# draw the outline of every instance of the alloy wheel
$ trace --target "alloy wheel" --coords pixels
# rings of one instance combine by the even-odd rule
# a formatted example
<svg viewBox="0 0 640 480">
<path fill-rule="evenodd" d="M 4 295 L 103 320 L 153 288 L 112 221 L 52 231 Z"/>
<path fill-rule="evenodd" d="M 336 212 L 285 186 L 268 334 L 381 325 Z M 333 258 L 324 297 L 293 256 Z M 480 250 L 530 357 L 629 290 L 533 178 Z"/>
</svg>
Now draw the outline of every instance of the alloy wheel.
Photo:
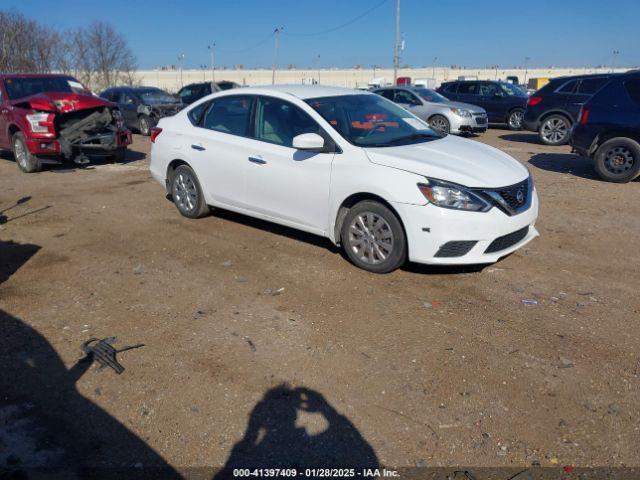
<svg viewBox="0 0 640 480">
<path fill-rule="evenodd" d="M 23 170 L 25 170 L 28 168 L 27 161 L 27 154 L 26 149 L 24 145 L 21 141 L 17 140 L 14 144 L 14 155 L 18 163 Z"/>
<path fill-rule="evenodd" d="M 191 177 L 183 173 L 179 173 L 174 180 L 174 200 L 180 210 L 187 212 L 192 212 L 198 204 L 198 192 L 195 183 Z"/>
<path fill-rule="evenodd" d="M 567 135 L 569 130 L 568 126 L 565 120 L 558 118 L 551 118 L 544 122 L 541 128 L 541 135 L 546 142 L 554 144 L 563 142 Z"/>
<path fill-rule="evenodd" d="M 434 118 L 430 121 L 430 123 L 431 127 L 435 130 L 441 133 L 448 133 L 448 126 L 445 119 L 438 117 Z"/>
<path fill-rule="evenodd" d="M 379 264 L 385 261 L 393 251 L 394 245 L 394 236 L 391 228 L 388 222 L 380 215 L 372 212 L 363 212 L 354 218 L 349 227 L 348 243 L 351 250 L 362 262 L 373 265 Z"/>
<path fill-rule="evenodd" d="M 509 126 L 514 129 L 520 129 L 522 125 L 524 114 L 523 112 L 518 110 L 518 111 L 513 112 L 509 117 Z"/>
<path fill-rule="evenodd" d="M 632 168 L 635 161 L 633 154 L 628 148 L 620 146 L 609 149 L 606 153 L 604 163 L 606 169 L 611 173 L 617 175 L 623 174 Z"/>
</svg>

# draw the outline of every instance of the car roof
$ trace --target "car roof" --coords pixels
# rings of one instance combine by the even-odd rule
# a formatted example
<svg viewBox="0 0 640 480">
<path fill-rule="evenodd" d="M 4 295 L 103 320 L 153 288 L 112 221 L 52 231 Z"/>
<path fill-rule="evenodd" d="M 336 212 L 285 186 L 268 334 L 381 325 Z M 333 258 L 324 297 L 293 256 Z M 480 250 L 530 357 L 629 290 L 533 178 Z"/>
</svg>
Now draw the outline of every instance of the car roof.
<svg viewBox="0 0 640 480">
<path fill-rule="evenodd" d="M 232 90 L 227 91 L 236 94 L 284 93 L 291 95 L 303 100 L 307 99 L 316 98 L 338 96 L 360 94 L 373 94 L 371 92 L 339 87 L 316 85 L 302 85 L 294 84 L 292 85 L 269 85 L 244 88 L 239 92 Z"/>
</svg>

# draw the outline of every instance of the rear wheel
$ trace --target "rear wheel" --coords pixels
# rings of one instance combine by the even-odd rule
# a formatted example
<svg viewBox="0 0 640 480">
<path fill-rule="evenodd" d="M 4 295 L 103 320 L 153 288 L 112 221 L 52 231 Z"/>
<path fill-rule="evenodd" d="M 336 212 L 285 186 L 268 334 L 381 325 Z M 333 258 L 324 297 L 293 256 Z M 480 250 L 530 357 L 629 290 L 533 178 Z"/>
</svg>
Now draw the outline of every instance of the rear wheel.
<svg viewBox="0 0 640 480">
<path fill-rule="evenodd" d="M 26 145 L 26 142 L 24 136 L 20 131 L 14 134 L 12 139 L 13 153 L 17 164 L 20 170 L 26 173 L 34 173 L 42 170 L 42 163 L 36 156 L 30 153 Z"/>
<path fill-rule="evenodd" d="M 141 134 L 145 136 L 150 136 L 152 127 L 155 126 L 155 122 L 147 115 L 141 115 L 138 120 L 138 129 Z"/>
<path fill-rule="evenodd" d="M 520 109 L 513 109 L 509 114 L 507 121 L 507 125 L 510 130 L 519 130 L 522 128 L 522 124 L 524 116 L 524 110 Z"/>
<path fill-rule="evenodd" d="M 441 115 L 435 115 L 429 119 L 429 123 L 432 129 L 433 129 L 439 133 L 444 134 L 448 134 L 450 131 L 450 125 L 448 119 Z"/>
<path fill-rule="evenodd" d="M 605 180 L 617 183 L 625 183 L 634 179 L 640 175 L 640 144 L 630 138 L 618 137 L 609 140 L 603 143 L 597 150 L 595 156 L 595 169 L 599 176 Z"/>
<path fill-rule="evenodd" d="M 347 214 L 344 220 L 341 231 L 341 243 L 348 258 L 358 267 L 374 273 L 388 273 L 400 267 L 405 263 L 407 256 L 406 238 L 401 224 L 398 218 L 389 208 L 377 201 L 365 200 L 354 205 Z"/>
<path fill-rule="evenodd" d="M 566 144 L 569 141 L 571 124 L 569 120 L 562 115 L 551 115 L 543 120 L 539 128 L 539 139 L 543 144 L 551 146 L 558 146 Z"/>
<path fill-rule="evenodd" d="M 190 218 L 199 218 L 209 214 L 209 208 L 205 201 L 203 193 L 195 172 L 188 165 L 180 165 L 173 173 L 171 180 L 171 192 L 173 201 L 180 213 L 184 216 Z"/>
</svg>

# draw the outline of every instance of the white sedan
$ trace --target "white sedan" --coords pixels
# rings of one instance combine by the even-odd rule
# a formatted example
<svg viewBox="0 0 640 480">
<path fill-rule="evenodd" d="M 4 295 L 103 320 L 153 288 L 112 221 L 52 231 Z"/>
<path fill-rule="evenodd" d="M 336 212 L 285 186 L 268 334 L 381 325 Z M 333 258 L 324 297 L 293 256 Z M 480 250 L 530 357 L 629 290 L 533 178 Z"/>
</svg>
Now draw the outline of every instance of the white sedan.
<svg viewBox="0 0 640 480">
<path fill-rule="evenodd" d="M 333 87 L 292 85 L 232 90 L 209 95 L 172 117 L 163 118 L 153 132 L 150 172 L 166 189 L 181 214 L 190 218 L 203 217 L 211 207 L 226 209 L 320 235 L 343 247 L 352 263 L 371 272 L 387 273 L 410 261 L 428 264 L 489 264 L 525 245 L 539 234 L 534 226 L 538 213 L 538 199 L 528 169 L 502 151 L 474 141 L 435 133 L 427 124 L 385 98 L 371 93 Z"/>
</svg>

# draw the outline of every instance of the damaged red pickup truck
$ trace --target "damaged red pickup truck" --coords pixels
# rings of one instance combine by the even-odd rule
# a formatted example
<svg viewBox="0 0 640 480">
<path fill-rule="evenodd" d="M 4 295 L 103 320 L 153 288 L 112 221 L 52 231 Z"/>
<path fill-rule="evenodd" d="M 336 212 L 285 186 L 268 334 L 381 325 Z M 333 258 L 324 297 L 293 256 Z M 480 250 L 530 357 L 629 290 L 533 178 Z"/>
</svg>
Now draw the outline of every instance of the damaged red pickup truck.
<svg viewBox="0 0 640 480">
<path fill-rule="evenodd" d="M 20 169 L 27 173 L 40 171 L 45 163 L 56 164 L 66 160 L 81 164 L 89 162 L 87 155 L 107 156 L 116 161 L 124 160 L 127 146 L 132 142 L 131 133 L 125 127 L 117 105 L 96 96 L 74 78 L 68 75 L 48 74 L 0 74 L 0 149 L 11 150 Z"/>
</svg>

